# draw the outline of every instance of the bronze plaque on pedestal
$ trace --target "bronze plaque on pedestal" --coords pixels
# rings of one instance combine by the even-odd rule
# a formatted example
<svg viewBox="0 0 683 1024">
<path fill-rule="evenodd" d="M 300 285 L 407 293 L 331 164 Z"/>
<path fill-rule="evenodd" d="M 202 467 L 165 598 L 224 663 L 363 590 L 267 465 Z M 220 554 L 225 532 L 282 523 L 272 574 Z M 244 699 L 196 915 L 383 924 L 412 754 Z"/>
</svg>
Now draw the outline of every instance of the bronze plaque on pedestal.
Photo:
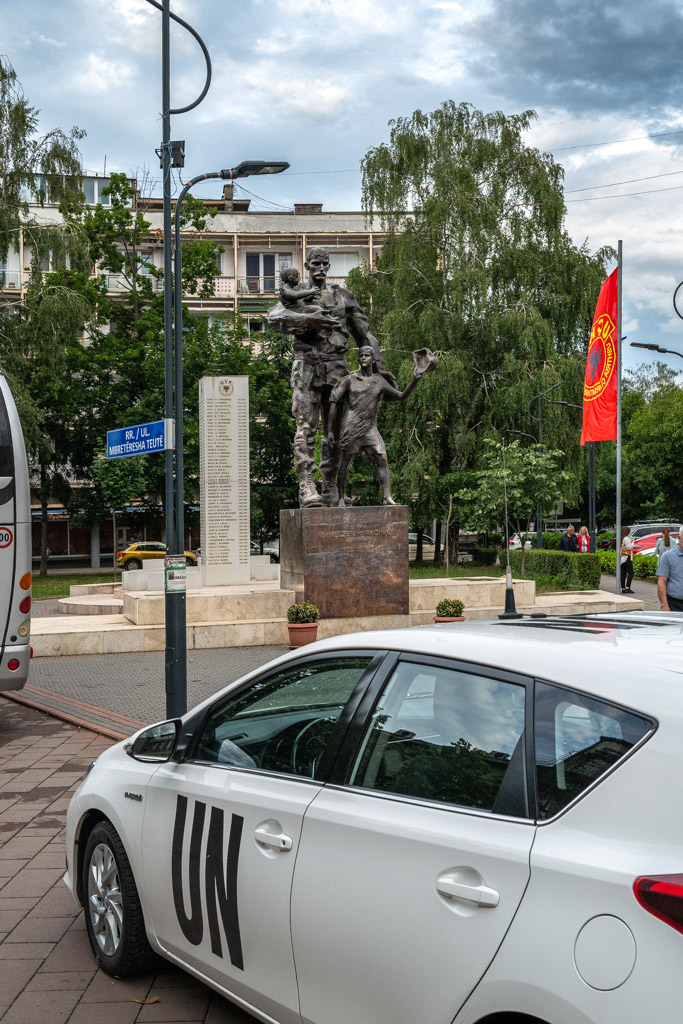
<svg viewBox="0 0 683 1024">
<path fill-rule="evenodd" d="M 316 507 L 280 511 L 280 549 L 281 589 L 295 589 L 297 601 L 312 601 L 319 609 L 321 618 L 342 618 L 374 615 L 409 614 L 408 541 L 408 509 L 404 506 L 371 506 L 367 507 Z"/>
</svg>

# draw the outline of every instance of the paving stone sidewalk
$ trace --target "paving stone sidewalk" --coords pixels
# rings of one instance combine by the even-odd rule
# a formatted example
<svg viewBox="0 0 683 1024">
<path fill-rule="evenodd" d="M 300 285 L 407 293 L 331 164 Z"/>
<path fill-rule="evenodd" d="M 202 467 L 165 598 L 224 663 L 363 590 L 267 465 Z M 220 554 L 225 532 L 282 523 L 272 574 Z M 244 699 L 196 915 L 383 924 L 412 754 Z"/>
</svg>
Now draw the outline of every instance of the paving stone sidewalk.
<svg viewBox="0 0 683 1024">
<path fill-rule="evenodd" d="M 77 908 L 62 881 L 65 868 L 64 834 L 66 806 L 90 762 L 112 741 L 7 700 L 0 703 L 0 1024 L 211 1024 L 256 1024 L 254 1019 L 172 965 L 155 973 L 131 980 L 116 980 L 97 968 L 89 946 L 82 912 Z"/>
</svg>

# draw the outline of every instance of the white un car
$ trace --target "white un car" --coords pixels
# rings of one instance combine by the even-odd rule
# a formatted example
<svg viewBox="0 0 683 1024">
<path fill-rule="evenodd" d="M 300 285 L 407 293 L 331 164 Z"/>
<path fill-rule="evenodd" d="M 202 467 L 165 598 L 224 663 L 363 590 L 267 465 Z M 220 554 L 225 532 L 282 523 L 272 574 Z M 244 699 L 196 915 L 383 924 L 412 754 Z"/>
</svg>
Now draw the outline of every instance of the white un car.
<svg viewBox="0 0 683 1024">
<path fill-rule="evenodd" d="M 263 1020 L 290 1024 L 679 1024 L 683 1008 L 683 614 L 639 613 L 592 617 L 551 617 L 368 633 L 325 640 L 274 662 L 215 695 L 181 720 L 153 726 L 102 754 L 73 798 L 68 815 L 66 883 L 83 907 L 95 958 L 113 975 L 148 969 L 155 952 L 184 968 Z"/>
</svg>

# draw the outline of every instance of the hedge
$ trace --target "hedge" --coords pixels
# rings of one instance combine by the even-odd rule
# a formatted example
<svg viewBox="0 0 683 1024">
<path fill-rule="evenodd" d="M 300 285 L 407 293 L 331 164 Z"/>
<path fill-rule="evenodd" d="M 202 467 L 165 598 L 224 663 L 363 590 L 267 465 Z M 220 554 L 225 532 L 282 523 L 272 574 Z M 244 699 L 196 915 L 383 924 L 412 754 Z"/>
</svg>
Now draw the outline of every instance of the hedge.
<svg viewBox="0 0 683 1024">
<path fill-rule="evenodd" d="M 498 554 L 497 548 L 485 548 L 475 547 L 472 552 L 473 562 L 482 565 L 495 565 Z"/>
<path fill-rule="evenodd" d="M 646 555 L 636 554 L 633 556 L 634 570 L 634 577 L 641 579 L 650 579 L 656 576 L 656 572 L 658 561 L 658 556 L 654 555 Z M 597 552 L 601 562 L 601 571 L 607 574 L 614 575 L 616 563 L 616 551 L 601 551 Z"/>
<path fill-rule="evenodd" d="M 563 535 L 562 533 L 554 531 L 543 531 L 542 536 L 542 549 L 559 550 L 560 548 L 560 542 Z M 537 533 L 527 535 L 533 548 L 536 548 L 537 544 Z"/>
<path fill-rule="evenodd" d="M 558 590 L 571 590 L 600 589 L 601 560 L 598 554 L 582 554 L 544 549 L 540 550 L 530 549 L 525 554 L 525 577 L 550 586 Z M 521 550 L 510 551 L 510 565 L 515 576 L 521 576 Z"/>
</svg>

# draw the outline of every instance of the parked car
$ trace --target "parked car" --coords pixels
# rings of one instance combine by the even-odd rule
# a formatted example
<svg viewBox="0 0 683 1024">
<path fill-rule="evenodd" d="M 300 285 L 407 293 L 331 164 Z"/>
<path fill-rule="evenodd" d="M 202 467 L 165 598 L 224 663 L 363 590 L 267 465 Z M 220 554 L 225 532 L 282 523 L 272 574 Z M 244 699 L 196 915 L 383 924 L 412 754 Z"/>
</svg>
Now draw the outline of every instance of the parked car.
<svg viewBox="0 0 683 1024">
<path fill-rule="evenodd" d="M 432 561 L 434 557 L 435 547 L 435 543 L 433 539 L 430 535 L 423 533 L 422 538 L 422 551 L 423 561 Z M 408 537 L 409 560 L 415 560 L 417 551 L 417 533 L 410 531 Z"/>
<path fill-rule="evenodd" d="M 259 554 L 270 555 L 270 563 L 279 563 L 279 551 L 272 547 L 264 545 L 263 552 L 261 552 L 260 542 L 250 541 L 250 554 L 255 555 L 261 555 Z"/>
<path fill-rule="evenodd" d="M 167 554 L 167 546 L 161 542 L 136 542 L 124 550 L 117 553 L 116 564 L 125 570 L 141 569 L 146 561 L 152 559 L 164 559 Z M 192 566 L 196 565 L 196 557 L 192 551 L 184 550 L 188 565 Z"/>
<path fill-rule="evenodd" d="M 634 541 L 633 554 L 654 554 L 657 542 L 663 535 L 661 532 L 640 537 Z M 678 546 L 678 533 L 670 532 L 670 539 L 672 546 Z"/>
<path fill-rule="evenodd" d="M 148 727 L 99 756 L 72 799 L 67 814 L 65 883 L 82 906 L 95 959 L 108 973 L 121 977 L 150 970 L 158 953 L 263 1020 L 293 1023 L 453 1024 L 636 1024 L 679 1021 L 683 996 L 683 826 L 676 810 L 683 801 L 683 668 L 683 614 L 638 612 L 461 623 L 332 637 L 286 655 L 223 689 L 181 718 Z"/>
<path fill-rule="evenodd" d="M 515 533 L 509 537 L 508 543 L 510 550 L 516 550 L 522 547 L 520 534 Z M 532 542 L 529 535 L 527 535 L 525 541 L 524 546 L 526 550 L 530 549 L 532 546 Z"/>
<path fill-rule="evenodd" d="M 671 523 L 666 521 L 658 522 L 646 522 L 636 523 L 629 527 L 629 535 L 634 542 L 634 552 L 638 552 L 641 549 L 635 547 L 636 543 L 645 538 L 655 535 L 660 536 L 664 528 L 668 528 L 672 536 L 677 535 L 681 525 L 677 523 Z M 598 535 L 598 545 L 604 549 L 616 550 L 616 536 L 610 536 L 606 539 L 601 541 Z M 600 531 L 600 533 L 607 534 L 611 534 L 615 531 Z"/>
</svg>

